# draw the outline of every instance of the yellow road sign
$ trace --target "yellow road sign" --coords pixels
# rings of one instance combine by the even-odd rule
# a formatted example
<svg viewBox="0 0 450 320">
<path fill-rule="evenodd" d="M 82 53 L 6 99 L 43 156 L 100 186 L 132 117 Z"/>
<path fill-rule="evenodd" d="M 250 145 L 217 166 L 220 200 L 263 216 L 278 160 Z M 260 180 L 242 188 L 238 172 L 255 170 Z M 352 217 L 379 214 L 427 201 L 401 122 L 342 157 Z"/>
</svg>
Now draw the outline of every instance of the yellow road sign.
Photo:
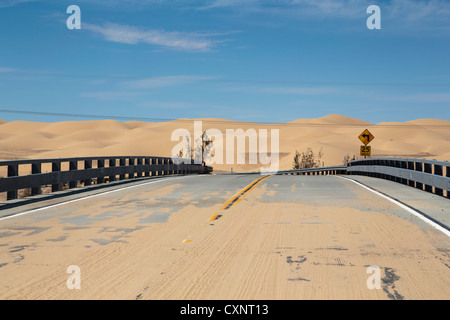
<svg viewBox="0 0 450 320">
<path fill-rule="evenodd" d="M 369 156 L 370 158 L 371 154 L 371 146 L 367 146 L 365 145 L 360 147 L 360 155 L 363 156 Z"/>
<path fill-rule="evenodd" d="M 370 143 L 374 138 L 374 136 L 366 129 L 364 132 L 360 134 L 358 138 L 366 145 Z"/>
</svg>

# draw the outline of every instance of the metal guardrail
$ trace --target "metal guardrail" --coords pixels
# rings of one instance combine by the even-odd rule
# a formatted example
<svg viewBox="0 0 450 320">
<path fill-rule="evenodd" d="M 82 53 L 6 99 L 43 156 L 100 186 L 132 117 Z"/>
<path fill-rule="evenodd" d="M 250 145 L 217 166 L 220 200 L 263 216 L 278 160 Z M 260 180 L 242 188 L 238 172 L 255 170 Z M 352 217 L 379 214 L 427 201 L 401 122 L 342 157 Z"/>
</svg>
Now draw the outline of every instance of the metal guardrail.
<svg viewBox="0 0 450 320">
<path fill-rule="evenodd" d="M 350 161 L 348 166 L 340 166 L 302 169 L 278 171 L 277 174 L 290 175 L 334 175 L 338 174 L 357 175 L 361 175 L 386 179 L 400 183 L 442 196 L 450 197 L 450 162 L 424 159 L 406 158 L 370 158 Z"/>
<path fill-rule="evenodd" d="M 179 164 L 175 164 L 171 158 L 159 157 L 103 157 L 47 159 L 0 161 L 0 168 L 7 167 L 7 177 L 0 178 L 0 192 L 7 192 L 7 200 L 17 199 L 19 189 L 31 189 L 31 195 L 37 195 L 41 193 L 41 186 L 51 186 L 51 192 L 61 191 L 65 183 L 69 189 L 95 184 L 100 184 L 110 181 L 175 174 L 188 174 L 209 173 L 213 171 L 212 167 L 194 164 L 188 159 Z M 280 175 L 335 175 L 339 174 L 360 175 L 386 179 L 400 183 L 442 196 L 450 197 L 450 162 L 423 159 L 403 158 L 370 158 L 350 161 L 348 166 L 337 166 L 302 169 L 284 170 L 273 173 Z M 19 175 L 19 167 L 28 166 L 28 171 L 32 174 Z M 49 166 L 50 172 L 42 172 L 43 165 Z M 68 166 L 67 170 L 62 170 L 62 163 Z M 83 169 L 78 169 L 81 161 Z"/>
<path fill-rule="evenodd" d="M 41 187 L 51 185 L 51 192 L 61 191 L 64 184 L 70 189 L 93 184 L 100 184 L 113 181 L 143 177 L 157 176 L 177 174 L 191 174 L 208 173 L 212 171 L 212 167 L 203 166 L 199 164 L 192 164 L 192 160 L 188 159 L 180 159 L 180 164 L 175 164 L 171 158 L 159 157 L 136 156 L 126 157 L 98 157 L 43 159 L 27 160 L 0 161 L 0 169 L 6 167 L 6 177 L 0 178 L 0 192 L 7 192 L 7 200 L 18 199 L 18 190 L 23 189 L 31 189 L 31 195 L 37 195 L 42 192 Z M 50 172 L 42 172 L 45 165 Z M 19 171 L 25 171 L 26 175 L 20 175 Z M 67 170 L 62 170 L 63 166 L 67 167 Z"/>
<path fill-rule="evenodd" d="M 346 174 L 347 172 L 346 173 L 347 166 L 332 166 L 330 167 L 309 168 L 303 169 L 298 169 L 286 170 L 278 171 L 277 174 L 284 175 L 327 175 Z"/>
<path fill-rule="evenodd" d="M 403 158 L 371 158 L 367 159 L 356 160 L 349 162 L 347 169 L 347 173 L 351 175 L 362 175 L 386 179 L 400 183 L 442 196 L 444 196 L 444 190 L 446 198 L 450 198 L 450 162 L 423 159 Z"/>
</svg>

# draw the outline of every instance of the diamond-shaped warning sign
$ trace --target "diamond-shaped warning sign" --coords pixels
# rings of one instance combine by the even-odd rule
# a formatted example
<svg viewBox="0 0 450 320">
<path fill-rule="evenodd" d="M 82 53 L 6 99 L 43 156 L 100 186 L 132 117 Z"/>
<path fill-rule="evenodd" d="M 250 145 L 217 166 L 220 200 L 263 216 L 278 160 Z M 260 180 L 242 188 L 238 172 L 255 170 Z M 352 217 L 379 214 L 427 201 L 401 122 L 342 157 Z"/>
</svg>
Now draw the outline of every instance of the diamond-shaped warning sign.
<svg viewBox="0 0 450 320">
<path fill-rule="evenodd" d="M 374 138 L 374 137 L 367 129 L 362 133 L 360 134 L 358 138 L 362 141 L 364 145 L 366 145 L 370 143 Z"/>
</svg>

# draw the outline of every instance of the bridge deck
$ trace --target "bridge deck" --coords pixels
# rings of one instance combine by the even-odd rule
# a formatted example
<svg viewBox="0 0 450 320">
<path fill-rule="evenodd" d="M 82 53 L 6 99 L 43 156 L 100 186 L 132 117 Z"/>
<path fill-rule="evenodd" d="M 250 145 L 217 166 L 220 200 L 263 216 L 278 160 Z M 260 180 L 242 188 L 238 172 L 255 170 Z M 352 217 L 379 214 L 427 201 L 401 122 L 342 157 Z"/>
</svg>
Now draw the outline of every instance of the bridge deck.
<svg viewBox="0 0 450 320">
<path fill-rule="evenodd" d="M 11 209 L 17 215 L 0 219 L 0 298 L 5 299 L 232 299 L 447 299 L 450 295 L 450 238 L 393 203 L 347 180 L 334 176 L 271 176 L 252 185 L 258 175 L 212 175 L 162 178 L 97 190 L 70 198 L 59 198 Z M 408 201 L 430 211 L 449 210 L 449 200 L 442 198 L 442 204 L 434 198 L 417 198 L 415 194 Z M 72 265 L 80 266 L 81 274 L 81 290 L 69 290 L 65 284 L 69 276 L 65 269 Z M 400 196 L 403 186 L 389 181 L 377 182 L 370 178 L 356 177 L 363 182 Z M 370 290 L 367 286 L 367 267 L 377 265 L 381 271 L 381 288 Z M 410 192 L 420 191 L 405 187 Z M 4 216 L 9 210 L 1 210 Z M 218 218 L 210 221 L 216 213 Z"/>
</svg>

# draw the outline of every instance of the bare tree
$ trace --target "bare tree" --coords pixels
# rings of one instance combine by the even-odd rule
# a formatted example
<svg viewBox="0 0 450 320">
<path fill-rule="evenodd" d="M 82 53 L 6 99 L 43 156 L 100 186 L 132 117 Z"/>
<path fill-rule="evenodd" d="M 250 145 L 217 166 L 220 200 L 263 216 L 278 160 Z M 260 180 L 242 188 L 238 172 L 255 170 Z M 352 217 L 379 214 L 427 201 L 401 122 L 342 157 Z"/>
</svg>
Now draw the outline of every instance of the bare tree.
<svg viewBox="0 0 450 320">
<path fill-rule="evenodd" d="M 316 155 L 311 148 L 308 148 L 306 152 L 301 152 L 301 153 L 296 150 L 295 157 L 294 155 L 293 169 L 297 169 L 314 168 L 320 167 L 320 159 L 322 158 L 323 154 L 322 147 L 320 150 Z"/>
<path fill-rule="evenodd" d="M 203 166 L 205 163 L 205 155 L 210 149 L 212 147 L 213 141 L 207 134 L 205 130 L 195 144 L 195 151 L 193 147 L 192 151 L 193 155 L 196 150 L 199 154 L 201 151 L 201 158 Z M 202 143 L 198 143 L 200 138 Z"/>
</svg>

